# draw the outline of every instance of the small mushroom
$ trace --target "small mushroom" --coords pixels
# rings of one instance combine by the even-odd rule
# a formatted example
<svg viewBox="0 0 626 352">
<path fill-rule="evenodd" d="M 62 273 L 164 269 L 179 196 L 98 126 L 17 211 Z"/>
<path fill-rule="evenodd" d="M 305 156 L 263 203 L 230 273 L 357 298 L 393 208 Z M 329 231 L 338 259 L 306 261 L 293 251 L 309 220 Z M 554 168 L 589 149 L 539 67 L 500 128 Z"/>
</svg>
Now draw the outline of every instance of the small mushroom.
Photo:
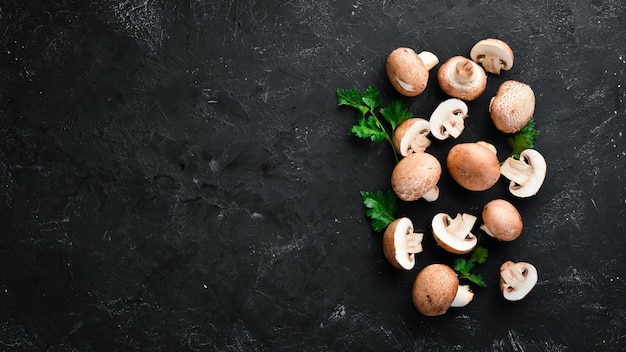
<svg viewBox="0 0 626 352">
<path fill-rule="evenodd" d="M 399 125 L 396 129 L 393 136 L 393 143 L 396 150 L 400 155 L 405 156 L 412 153 L 423 152 L 431 143 L 427 136 L 430 132 L 430 122 L 422 118 L 410 118 Z"/>
<path fill-rule="evenodd" d="M 414 305 L 419 312 L 426 316 L 436 316 L 443 315 L 451 307 L 464 307 L 472 301 L 474 294 L 470 289 L 469 285 L 459 285 L 459 281 L 457 276 L 453 269 L 444 264 L 430 264 L 422 269 L 415 279 L 412 290 L 412 300 Z"/>
<path fill-rule="evenodd" d="M 526 149 L 520 153 L 519 160 L 509 156 L 503 163 L 500 168 L 501 175 L 510 180 L 509 189 L 510 193 L 518 197 L 523 198 L 529 197 L 535 195 L 543 184 L 545 178 L 547 166 L 544 157 L 537 151 L 533 149 Z"/>
<path fill-rule="evenodd" d="M 481 142 L 459 143 L 452 147 L 448 153 L 446 162 L 448 171 L 450 175 L 458 184 L 466 189 L 473 191 L 483 191 L 489 189 L 499 180 L 500 174 L 500 164 L 496 154 L 496 150 L 494 146 L 487 142 L 479 141 Z"/>
<path fill-rule="evenodd" d="M 473 61 L 483 66 L 485 71 L 499 75 L 501 70 L 509 70 L 512 68 L 514 61 L 514 57 L 513 52 L 508 44 L 501 40 L 493 38 L 489 38 L 478 41 L 473 47 L 470 52 L 470 56 Z"/>
<path fill-rule="evenodd" d="M 433 235 L 438 245 L 448 252 L 456 254 L 463 254 L 468 253 L 474 249 L 477 244 L 477 238 L 473 235 L 471 231 L 478 217 L 468 214 L 462 214 L 458 213 L 455 218 L 451 218 L 448 214 L 442 213 L 437 213 L 432 220 L 432 229 Z"/>
<path fill-rule="evenodd" d="M 489 202 L 483 207 L 482 216 L 483 223 L 480 227 L 486 234 L 499 240 L 506 242 L 516 240 L 521 234 L 523 227 L 522 217 L 516 208 L 509 202 L 503 199 L 494 199 Z"/>
<path fill-rule="evenodd" d="M 420 198 L 424 198 L 427 201 L 431 202 L 436 200 L 440 194 L 437 185 L 441 175 L 441 166 L 438 160 L 432 155 L 426 152 L 410 154 L 401 159 L 392 171 L 391 187 L 400 200 L 409 201 L 414 201 Z"/>
<path fill-rule="evenodd" d="M 468 101 L 476 100 L 485 90 L 487 82 L 487 77 L 484 70 L 475 62 L 462 56 L 454 56 L 441 65 L 438 71 L 438 82 L 441 89 L 448 95 L 452 97 Z"/>
<path fill-rule="evenodd" d="M 515 263 L 511 261 L 506 261 L 500 268 L 500 288 L 505 299 L 511 301 L 517 301 L 523 299 L 532 289 L 536 285 L 538 278 L 537 270 L 533 265 L 526 262 L 521 262 Z"/>
<path fill-rule="evenodd" d="M 429 71 L 439 63 L 437 56 L 430 52 L 424 51 L 418 54 L 411 48 L 400 47 L 392 51 L 387 58 L 386 69 L 389 81 L 396 90 L 403 95 L 410 97 L 416 96 L 422 93 L 425 89 L 428 83 Z"/>
<path fill-rule="evenodd" d="M 496 128 L 505 133 L 514 133 L 520 131 L 530 120 L 534 114 L 535 104 L 535 96 L 531 87 L 524 83 L 513 80 L 508 80 L 501 84 L 495 96 L 490 100 L 489 109 L 490 116 Z"/>
<path fill-rule="evenodd" d="M 468 107 L 461 99 L 451 98 L 440 103 L 430 116 L 430 133 L 436 138 L 440 140 L 444 140 L 451 136 L 457 139 L 464 129 L 464 120 L 468 115 Z"/>
<path fill-rule="evenodd" d="M 414 227 L 412 222 L 409 218 L 403 217 L 393 221 L 386 229 L 383 238 L 383 249 L 386 259 L 395 267 L 399 269 L 409 270 L 413 268 L 415 264 L 414 254 L 422 252 L 422 245 L 423 233 L 414 233 Z"/>
</svg>

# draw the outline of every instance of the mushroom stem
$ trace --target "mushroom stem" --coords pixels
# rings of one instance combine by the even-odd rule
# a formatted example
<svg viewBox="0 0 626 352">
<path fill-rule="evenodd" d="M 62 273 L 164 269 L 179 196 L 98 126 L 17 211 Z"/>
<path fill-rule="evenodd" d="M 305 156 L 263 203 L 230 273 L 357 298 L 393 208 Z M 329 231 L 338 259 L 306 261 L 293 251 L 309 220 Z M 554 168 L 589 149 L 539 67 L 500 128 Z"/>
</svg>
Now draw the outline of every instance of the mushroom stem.
<svg viewBox="0 0 626 352">
<path fill-rule="evenodd" d="M 464 116 L 460 110 L 458 112 L 454 111 L 450 119 L 445 121 L 442 126 L 442 129 L 448 132 L 448 134 L 454 137 L 454 138 L 458 138 L 464 129 L 464 120 L 465 114 Z M 445 134 L 443 130 L 441 134 Z"/>
<path fill-rule="evenodd" d="M 425 200 L 429 202 L 432 202 L 438 199 L 439 195 L 439 190 L 438 186 L 435 185 L 434 187 L 425 193 L 422 197 Z"/>
<path fill-rule="evenodd" d="M 465 214 L 459 214 L 453 219 L 449 220 L 448 231 L 453 234 L 462 238 L 459 239 L 472 239 L 475 237 L 471 232 L 477 218 L 477 217 L 470 214 L 463 213 Z"/>
<path fill-rule="evenodd" d="M 430 52 L 426 51 L 424 51 L 418 54 L 418 55 L 422 61 L 427 70 L 429 70 L 436 66 L 439 62 L 439 61 L 438 57 L 434 54 Z"/>
<path fill-rule="evenodd" d="M 423 251 L 422 242 L 424 234 L 422 233 L 407 233 L 406 238 L 407 252 L 415 254 L 416 253 L 420 253 Z"/>
<path fill-rule="evenodd" d="M 472 301 L 474 294 L 471 290 L 469 285 L 459 285 L 457 291 L 456 295 L 452 303 L 451 302 L 451 307 L 463 307 L 470 303 Z"/>
<path fill-rule="evenodd" d="M 516 184 L 523 185 L 527 183 L 533 172 L 533 168 L 522 159 L 518 160 L 509 156 L 504 162 L 501 167 L 501 174 Z"/>
<path fill-rule="evenodd" d="M 467 60 L 463 60 L 458 62 L 455 67 L 455 71 L 456 77 L 457 82 L 461 84 L 466 84 L 471 82 L 473 74 L 473 66 L 471 61 Z"/>
<path fill-rule="evenodd" d="M 501 60 L 497 57 L 491 56 L 487 56 L 483 57 L 479 57 L 478 62 L 489 72 L 491 72 L 495 74 L 500 74 L 501 69 L 505 66 Z"/>
<path fill-rule="evenodd" d="M 482 224 L 479 228 L 485 233 L 489 236 L 493 238 L 495 238 L 495 236 L 490 232 L 485 224 Z"/>
</svg>

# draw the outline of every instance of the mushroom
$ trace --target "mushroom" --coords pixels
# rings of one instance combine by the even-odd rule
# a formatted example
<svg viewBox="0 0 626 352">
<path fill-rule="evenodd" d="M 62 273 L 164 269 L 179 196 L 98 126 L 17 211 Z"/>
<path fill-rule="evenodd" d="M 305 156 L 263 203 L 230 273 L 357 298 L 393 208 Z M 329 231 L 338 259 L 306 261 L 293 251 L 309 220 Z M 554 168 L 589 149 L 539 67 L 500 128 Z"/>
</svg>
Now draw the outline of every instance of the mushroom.
<svg viewBox="0 0 626 352">
<path fill-rule="evenodd" d="M 526 262 L 521 262 L 515 263 L 511 261 L 506 261 L 500 268 L 500 288 L 505 299 L 511 301 L 517 301 L 523 299 L 532 289 L 535 285 L 538 279 L 537 269 L 533 265 Z"/>
<path fill-rule="evenodd" d="M 398 126 L 395 131 L 393 137 L 393 144 L 398 153 L 404 156 L 412 153 L 423 152 L 431 143 L 427 136 L 430 131 L 430 122 L 422 118 L 409 118 Z"/>
<path fill-rule="evenodd" d="M 445 140 L 450 136 L 457 138 L 464 129 L 464 120 L 468 115 L 468 107 L 461 99 L 451 98 L 440 103 L 430 116 L 430 133 L 436 138 L 440 140 Z"/>
<path fill-rule="evenodd" d="M 516 208 L 509 202 L 503 199 L 494 199 L 489 202 L 483 207 L 482 216 L 483 223 L 480 227 L 486 234 L 499 240 L 507 242 L 517 239 L 521 234 L 523 227 L 522 217 Z"/>
<path fill-rule="evenodd" d="M 505 133 L 514 133 L 520 131 L 530 120 L 534 114 L 535 104 L 535 96 L 531 87 L 524 83 L 513 80 L 508 80 L 501 84 L 495 96 L 490 100 L 489 109 L 490 116 L 496 128 Z"/>
<path fill-rule="evenodd" d="M 413 268 L 415 264 L 414 254 L 422 252 L 422 245 L 423 233 L 414 233 L 414 229 L 412 221 L 408 217 L 403 217 L 393 221 L 387 228 L 384 233 L 383 240 L 383 249 L 385 257 L 395 268 L 409 270 Z"/>
<path fill-rule="evenodd" d="M 492 187 L 498 180 L 500 176 L 500 166 L 495 147 L 489 143 L 481 141 L 480 142 L 460 143 L 452 147 L 448 153 L 446 162 L 448 171 L 451 177 L 461 186 L 466 189 L 473 191 L 483 191 Z"/>
<path fill-rule="evenodd" d="M 454 219 L 447 214 L 443 213 L 437 213 L 432 220 L 432 229 L 433 235 L 438 245 L 448 252 L 456 254 L 463 254 L 468 253 L 474 249 L 477 244 L 477 237 L 472 234 L 471 231 L 478 217 L 468 214 L 462 214 L 458 213 Z"/>
<path fill-rule="evenodd" d="M 510 193 L 518 197 L 523 198 L 529 197 L 535 195 L 543 184 L 546 173 L 546 162 L 543 156 L 537 151 L 533 149 L 526 149 L 520 153 L 519 160 L 509 156 L 503 163 L 500 168 L 501 175 L 510 180 L 509 189 Z"/>
<path fill-rule="evenodd" d="M 454 56 L 441 65 L 438 71 L 438 82 L 441 89 L 448 95 L 452 97 L 468 101 L 476 100 L 485 90 L 487 82 L 487 77 L 484 70 L 475 62 L 462 56 Z"/>
<path fill-rule="evenodd" d="M 501 40 L 493 38 L 489 38 L 478 41 L 473 47 L 470 52 L 470 56 L 473 61 L 483 66 L 485 71 L 499 75 L 501 70 L 509 70 L 512 68 L 514 61 L 514 57 L 513 52 L 508 44 Z"/>
<path fill-rule="evenodd" d="M 421 94 L 425 89 L 428 83 L 429 71 L 439 63 L 437 56 L 430 52 L 424 51 L 418 54 L 412 48 L 401 47 L 392 51 L 387 58 L 386 69 L 389 81 L 396 90 L 403 95 L 411 97 Z"/>
<path fill-rule="evenodd" d="M 437 184 L 441 175 L 441 166 L 438 160 L 432 155 L 426 152 L 410 154 L 401 159 L 392 171 L 391 187 L 400 200 L 409 201 L 413 201 L 423 197 L 427 201 L 431 202 L 437 199 L 439 195 L 439 191 Z"/>
<path fill-rule="evenodd" d="M 444 314 L 451 307 L 464 307 L 472 301 L 474 294 L 470 289 L 469 285 L 459 285 L 459 280 L 453 269 L 446 265 L 436 263 L 424 267 L 417 276 L 414 282 L 412 290 L 412 300 L 414 305 L 419 312 L 426 316 L 438 316 Z"/>
</svg>

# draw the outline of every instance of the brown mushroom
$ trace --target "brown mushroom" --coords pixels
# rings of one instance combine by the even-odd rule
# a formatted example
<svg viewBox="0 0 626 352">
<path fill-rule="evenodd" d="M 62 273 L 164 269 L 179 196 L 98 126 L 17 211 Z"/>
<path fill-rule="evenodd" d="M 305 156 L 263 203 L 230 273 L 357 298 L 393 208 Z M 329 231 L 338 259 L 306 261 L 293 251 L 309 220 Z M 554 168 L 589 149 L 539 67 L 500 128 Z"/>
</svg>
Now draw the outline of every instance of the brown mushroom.
<svg viewBox="0 0 626 352">
<path fill-rule="evenodd" d="M 430 132 L 430 125 L 429 121 L 422 118 L 409 118 L 398 126 L 394 132 L 393 137 L 393 143 L 396 150 L 401 156 L 406 156 L 411 153 L 422 152 L 432 143 L 427 136 Z"/>
<path fill-rule="evenodd" d="M 437 199 L 439 195 L 439 191 L 437 184 L 440 178 L 442 169 L 438 160 L 432 155 L 426 152 L 410 154 L 400 160 L 392 172 L 391 186 L 396 195 L 402 200 L 407 201 L 414 201 L 423 197 L 426 201 L 433 201 Z"/>
<path fill-rule="evenodd" d="M 483 66 L 485 71 L 499 75 L 501 70 L 509 70 L 512 68 L 514 61 L 514 57 L 513 52 L 508 44 L 501 40 L 493 38 L 489 38 L 478 41 L 473 47 L 470 52 L 470 56 L 473 61 Z"/>
<path fill-rule="evenodd" d="M 496 128 L 505 133 L 514 133 L 520 131 L 530 120 L 534 114 L 535 104 L 535 96 L 531 87 L 524 83 L 513 80 L 508 80 L 501 84 L 496 94 L 491 100 L 489 106 L 490 116 Z"/>
<path fill-rule="evenodd" d="M 389 81 L 396 90 L 403 95 L 411 97 L 421 94 L 427 86 L 429 74 L 429 70 L 436 66 L 439 62 L 438 58 L 431 52 L 425 51 L 418 54 L 411 48 L 400 47 L 392 51 L 387 58 L 386 66 L 386 70 Z"/>
<path fill-rule="evenodd" d="M 454 56 L 441 65 L 438 71 L 438 83 L 441 89 L 448 95 L 452 97 L 468 101 L 476 100 L 485 90 L 487 82 L 487 77 L 484 70 L 477 64 L 471 60 L 461 56 Z"/>
<path fill-rule="evenodd" d="M 466 189 L 473 191 L 483 191 L 492 187 L 498 180 L 500 176 L 500 167 L 495 148 L 490 143 L 482 142 L 464 143 L 457 144 L 451 148 L 448 154 L 446 162 L 448 171 L 450 175 L 458 184 Z"/>
<path fill-rule="evenodd" d="M 431 222 L 432 230 L 433 235 L 438 245 L 448 252 L 456 254 L 463 254 L 471 252 L 476 246 L 478 242 L 477 237 L 471 232 L 477 219 L 475 216 L 465 213 L 459 213 L 453 218 L 445 213 L 438 213 L 433 218 Z"/>
<path fill-rule="evenodd" d="M 409 270 L 413 268 L 415 264 L 414 254 L 422 252 L 422 245 L 423 233 L 415 233 L 412 221 L 406 217 L 395 219 L 386 229 L 383 238 L 383 251 L 386 259 L 395 267 L 399 269 Z"/>
<path fill-rule="evenodd" d="M 482 215 L 483 224 L 480 227 L 486 234 L 499 240 L 507 242 L 517 239 L 521 234 L 523 227 L 522 217 L 516 208 L 509 202 L 503 199 L 494 199 L 486 204 L 483 208 Z"/>
<path fill-rule="evenodd" d="M 421 270 L 414 282 L 412 292 L 412 301 L 417 310 L 424 315 L 429 316 L 438 316 L 443 314 L 451 307 L 461 307 L 465 306 L 471 302 L 474 294 L 470 289 L 468 285 L 459 285 L 459 281 L 457 276 L 453 269 L 444 264 L 430 264 Z"/>
</svg>

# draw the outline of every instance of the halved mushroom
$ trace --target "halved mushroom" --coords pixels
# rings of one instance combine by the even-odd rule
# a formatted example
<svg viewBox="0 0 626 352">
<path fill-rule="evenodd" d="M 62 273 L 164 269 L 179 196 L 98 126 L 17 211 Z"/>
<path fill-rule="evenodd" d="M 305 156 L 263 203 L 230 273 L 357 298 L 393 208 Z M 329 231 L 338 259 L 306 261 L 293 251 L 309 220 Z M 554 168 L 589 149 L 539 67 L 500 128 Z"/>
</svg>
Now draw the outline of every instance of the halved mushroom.
<svg viewBox="0 0 626 352">
<path fill-rule="evenodd" d="M 522 218 L 518 210 L 509 202 L 503 199 L 494 199 L 489 202 L 483 207 L 482 216 L 483 223 L 480 227 L 486 234 L 501 241 L 512 241 L 518 238 L 522 232 L 523 226 Z"/>
<path fill-rule="evenodd" d="M 451 307 L 464 307 L 472 301 L 474 294 L 470 289 L 469 285 L 459 285 L 458 277 L 452 268 L 444 264 L 430 264 L 422 269 L 414 281 L 412 292 L 412 300 L 414 305 L 419 312 L 426 316 L 438 316 L 443 314 Z"/>
<path fill-rule="evenodd" d="M 476 100 L 485 90 L 487 82 L 487 77 L 484 70 L 475 62 L 462 56 L 454 56 L 441 65 L 438 71 L 438 82 L 441 89 L 447 94 L 452 97 L 468 101 Z"/>
<path fill-rule="evenodd" d="M 431 202 L 437 199 L 439 195 L 439 191 L 437 184 L 441 175 L 441 166 L 438 160 L 432 155 L 426 152 L 409 154 L 400 160 L 392 172 L 391 185 L 394 192 L 401 200 L 408 201 L 414 201 L 420 198 L 424 198 L 427 201 Z"/>
<path fill-rule="evenodd" d="M 383 249 L 386 259 L 395 267 L 399 269 L 409 270 L 413 268 L 415 264 L 414 254 L 422 252 L 422 245 L 423 233 L 414 233 L 414 227 L 412 222 L 409 218 L 403 217 L 395 220 L 389 225 L 385 231 L 383 238 Z"/>
<path fill-rule="evenodd" d="M 504 262 L 500 269 L 500 288 L 504 298 L 510 301 L 517 301 L 522 299 L 530 292 L 537 282 L 538 278 L 537 270 L 533 265 L 526 262 L 521 262 L 515 263 L 511 261 Z"/>
<path fill-rule="evenodd" d="M 495 96 L 490 100 L 489 109 L 490 116 L 496 128 L 505 133 L 514 133 L 520 131 L 530 120 L 534 114 L 535 106 L 535 96 L 531 87 L 524 83 L 512 80 L 508 80 L 501 84 Z"/>
<path fill-rule="evenodd" d="M 451 98 L 440 103 L 430 116 L 430 133 L 436 138 L 440 140 L 444 140 L 451 136 L 457 139 L 464 129 L 464 120 L 468 115 L 468 107 L 461 99 Z"/>
<path fill-rule="evenodd" d="M 543 184 L 546 173 L 546 162 L 543 156 L 537 151 L 533 149 L 526 149 L 520 153 L 520 160 L 511 157 L 507 158 L 500 167 L 500 171 L 502 175 L 511 181 L 509 185 L 509 191 L 514 195 L 521 198 L 525 198 L 535 195 Z"/>
<path fill-rule="evenodd" d="M 448 153 L 446 162 L 448 171 L 450 175 L 458 184 L 466 189 L 473 191 L 483 191 L 489 189 L 499 180 L 500 174 L 500 164 L 496 154 L 496 149 L 492 144 L 481 141 L 472 143 L 459 143 L 452 147 Z"/>
<path fill-rule="evenodd" d="M 468 253 L 474 249 L 477 244 L 477 238 L 473 235 L 471 231 L 478 217 L 464 213 L 462 214 L 458 213 L 455 218 L 451 218 L 448 214 L 442 213 L 437 213 L 432 220 L 432 229 L 433 235 L 438 245 L 448 252 L 456 254 L 463 254 Z"/>
<path fill-rule="evenodd" d="M 508 44 L 501 40 L 493 38 L 489 38 L 478 41 L 473 47 L 470 52 L 470 56 L 473 61 L 483 66 L 485 71 L 499 75 L 501 70 L 509 70 L 512 68 L 514 61 L 514 57 L 513 52 Z"/>
<path fill-rule="evenodd" d="M 394 132 L 393 139 L 394 146 L 398 153 L 404 156 L 412 153 L 423 152 L 431 143 L 427 136 L 430 131 L 430 123 L 426 119 L 420 118 L 410 118 L 399 125 Z"/>
<path fill-rule="evenodd" d="M 430 52 L 424 51 L 418 54 L 411 48 L 400 47 L 392 51 L 387 58 L 386 69 L 389 81 L 396 90 L 403 95 L 411 97 L 421 94 L 425 89 L 428 83 L 429 71 L 439 63 L 437 56 Z"/>
</svg>

